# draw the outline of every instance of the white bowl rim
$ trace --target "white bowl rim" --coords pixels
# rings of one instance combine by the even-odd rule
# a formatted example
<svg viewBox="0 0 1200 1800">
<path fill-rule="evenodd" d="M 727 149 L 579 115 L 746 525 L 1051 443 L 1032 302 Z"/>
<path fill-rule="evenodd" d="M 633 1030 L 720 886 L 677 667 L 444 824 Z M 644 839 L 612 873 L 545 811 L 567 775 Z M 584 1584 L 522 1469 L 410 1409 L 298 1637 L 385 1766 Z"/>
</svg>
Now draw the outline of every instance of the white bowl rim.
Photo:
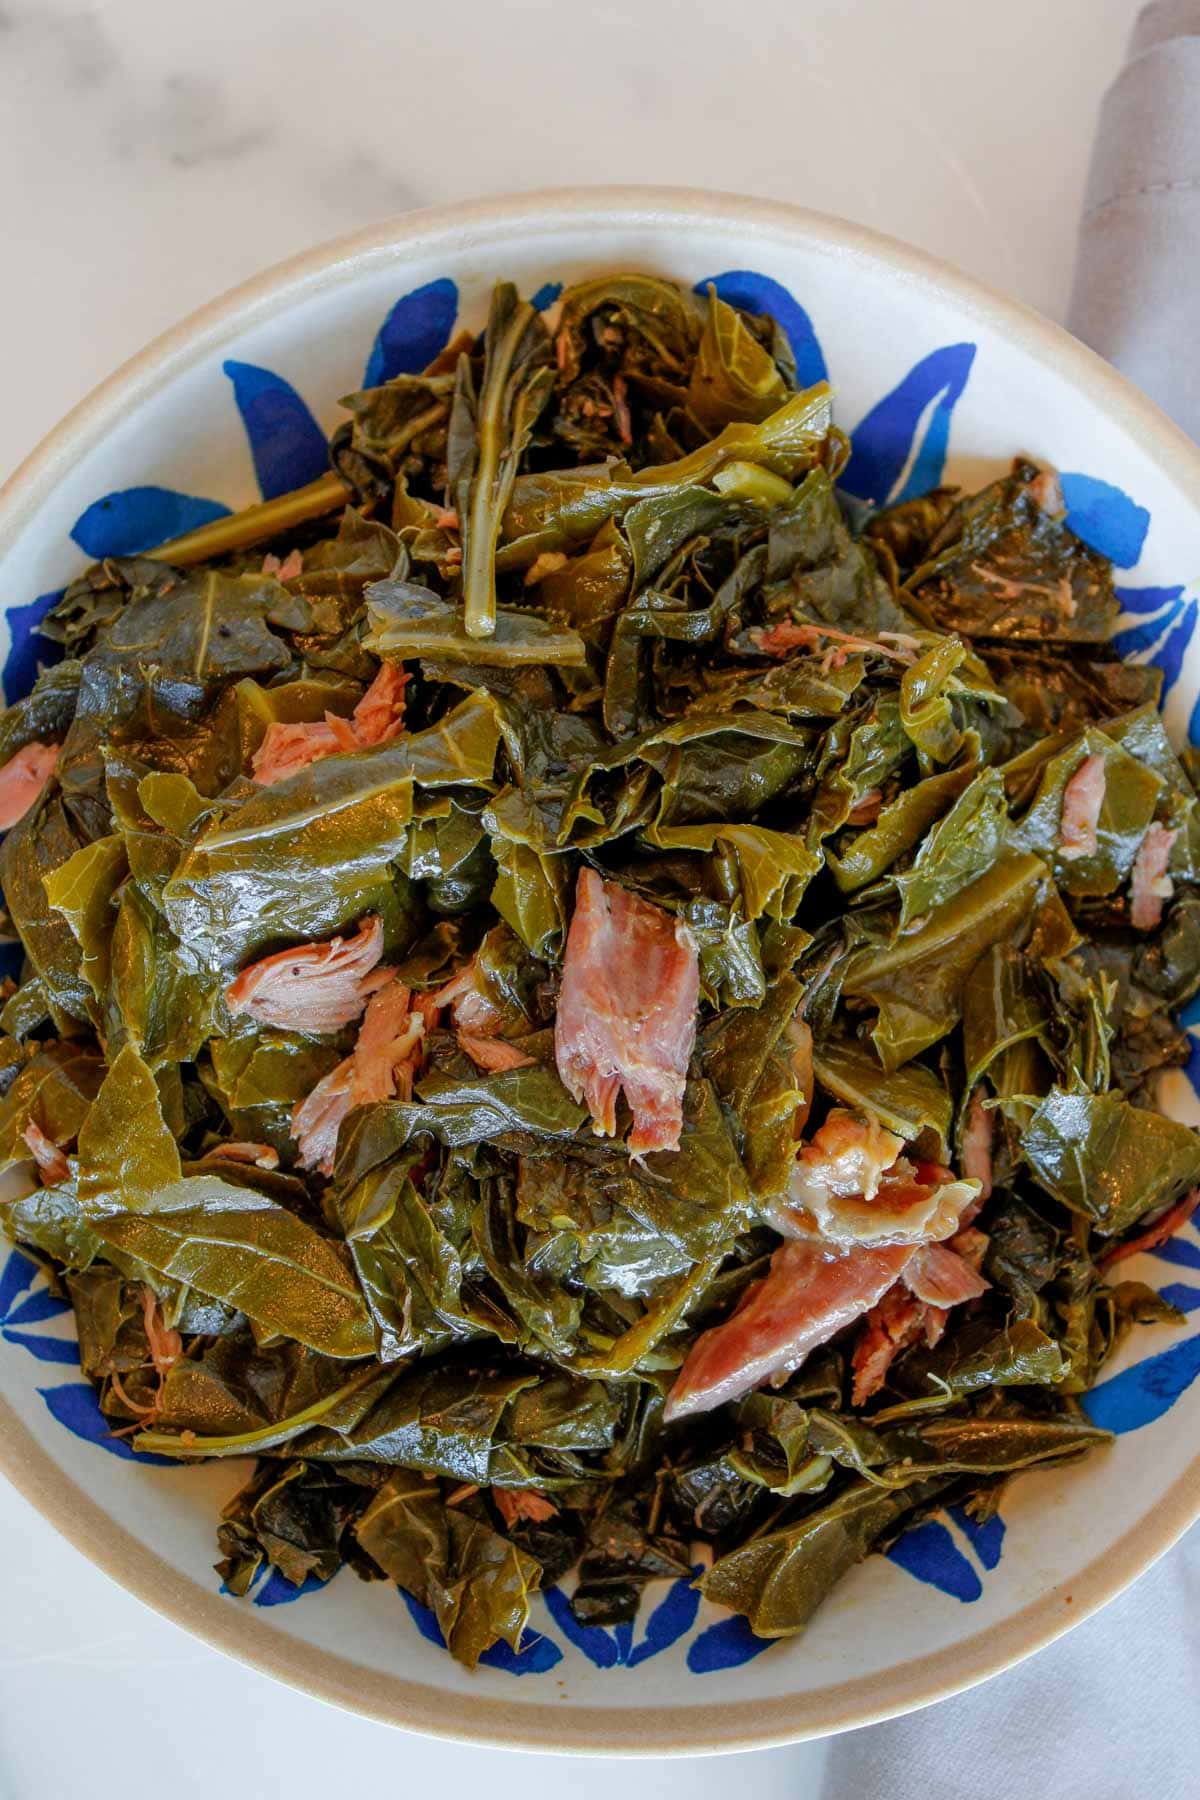
<svg viewBox="0 0 1200 1800">
<path fill-rule="evenodd" d="M 249 1666 L 309 1694 L 384 1723 L 466 1744 L 533 1751 L 637 1756 L 731 1752 L 782 1745 L 876 1723 L 962 1691 L 1030 1656 L 1106 1605 L 1167 1551 L 1200 1516 L 1200 1453 L 1149 1513 L 1067 1584 L 1058 1584 L 1010 1618 L 944 1650 L 916 1658 L 894 1670 L 779 1698 L 625 1709 L 472 1697 L 384 1673 L 274 1631 L 252 1609 L 235 1607 L 152 1553 L 69 1479 L 0 1394 L 0 1470 L 56 1530 L 103 1572 L 161 1615 Z M 925 252 L 880 232 L 796 205 L 683 186 L 602 185 L 538 190 L 413 211 L 333 240 L 276 264 L 196 310 L 120 366 L 56 425 L 0 488 L 0 561 L 67 470 L 166 380 L 191 367 L 284 303 L 335 290 L 405 255 L 433 253 L 443 243 L 485 251 L 513 234 L 549 236 L 589 215 L 598 222 L 672 229 L 727 224 L 745 238 L 796 243 L 844 264 L 886 265 L 897 280 L 946 300 L 1100 403 L 1200 517 L 1200 448 L 1137 388 L 1062 327 Z"/>
</svg>

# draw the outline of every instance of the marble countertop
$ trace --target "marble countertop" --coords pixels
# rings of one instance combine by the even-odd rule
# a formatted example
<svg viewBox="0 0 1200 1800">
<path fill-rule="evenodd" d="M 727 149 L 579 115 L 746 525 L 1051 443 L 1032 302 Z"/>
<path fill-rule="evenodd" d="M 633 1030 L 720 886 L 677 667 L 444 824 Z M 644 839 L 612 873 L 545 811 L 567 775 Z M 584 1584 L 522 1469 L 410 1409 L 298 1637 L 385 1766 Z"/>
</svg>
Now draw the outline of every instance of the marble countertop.
<svg viewBox="0 0 1200 1800">
<path fill-rule="evenodd" d="M 589 8 L 532 0 L 462 0 L 451 10 L 365 0 L 342 10 L 310 0 L 208 0 L 201 10 L 149 0 L 0 0 L 0 214 L 5 222 L 0 318 L 0 478 L 98 380 L 180 316 L 256 270 L 315 242 L 410 207 L 554 183 L 653 180 L 794 199 L 901 235 L 1057 317 L 1064 311 L 1096 102 L 1118 65 L 1138 0 L 973 0 L 759 0 L 750 8 L 715 0 L 600 0 Z M 383 1780 L 456 1788 L 485 1777 L 493 1800 L 566 1778 L 574 1800 L 611 1792 L 612 1767 L 440 1746 L 322 1707 L 218 1656 L 113 1587 L 0 1482 L 4 1633 L 0 1647 L 0 1800 L 56 1795 L 325 1797 L 350 1775 L 366 1792 Z M 821 1796 L 824 1750 L 817 1744 L 740 1759 L 758 1800 Z M 734 1770 L 716 1763 L 627 1765 L 617 1777 L 623 1797 L 717 1796 Z"/>
</svg>

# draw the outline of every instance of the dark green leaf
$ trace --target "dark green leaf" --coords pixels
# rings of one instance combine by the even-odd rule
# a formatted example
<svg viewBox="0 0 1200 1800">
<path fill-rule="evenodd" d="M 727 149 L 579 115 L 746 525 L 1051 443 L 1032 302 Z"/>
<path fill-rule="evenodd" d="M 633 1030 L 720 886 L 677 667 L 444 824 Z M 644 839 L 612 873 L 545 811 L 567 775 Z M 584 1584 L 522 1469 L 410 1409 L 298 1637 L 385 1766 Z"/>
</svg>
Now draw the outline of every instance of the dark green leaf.
<svg viewBox="0 0 1200 1800">
<path fill-rule="evenodd" d="M 1102 642 L 1109 634 L 1119 608 L 1113 596 L 1111 566 L 1069 531 L 1060 514 L 1046 511 L 1030 487 L 1037 470 L 1018 463 L 1011 475 L 961 502 L 939 533 L 931 555 L 914 573 L 908 585 L 914 601 L 944 629 L 1008 639 L 1065 639 L 1074 642 Z"/>
<path fill-rule="evenodd" d="M 886 1074 L 869 1046 L 844 1037 L 824 1036 L 813 1044 L 813 1068 L 819 1084 L 838 1101 L 872 1118 L 910 1143 L 916 1144 L 927 1160 L 943 1163 L 947 1160 L 952 1107 L 950 1090 L 928 1068 L 913 1062 Z"/>
<path fill-rule="evenodd" d="M 1040 859 L 1028 854 L 1005 857 L 978 879 L 936 908 L 921 925 L 883 949 L 866 953 L 855 962 L 846 983 L 846 992 L 874 1002 L 880 1010 L 872 1035 L 885 1070 L 892 1071 L 946 1034 L 959 1020 L 964 986 L 974 964 L 994 945 L 1014 938 L 1026 923 L 1047 872 Z"/>
<path fill-rule="evenodd" d="M 892 1530 L 917 1501 L 931 1498 L 945 1483 L 944 1478 L 926 1481 L 907 1491 L 892 1492 L 864 1480 L 851 1485 L 829 1503 L 791 1523 L 752 1540 L 719 1559 L 698 1583 L 706 1598 L 745 1614 L 755 1634 L 765 1637 L 790 1636 L 802 1631 L 837 1582 L 872 1550 L 879 1539 Z"/>
<path fill-rule="evenodd" d="M 493 635 L 481 639 L 466 635 L 461 609 L 412 582 L 378 583 L 370 590 L 368 612 L 370 629 L 363 643 L 381 657 L 400 661 L 421 656 L 477 664 L 484 667 L 583 665 L 587 657 L 584 642 L 575 631 L 551 626 L 536 614 L 507 608 L 497 608 Z"/>
<path fill-rule="evenodd" d="M 1039 1103 L 1021 1137 L 1022 1151 L 1036 1180 L 1064 1205 L 1092 1220 L 1101 1234 L 1110 1235 L 1124 1231 L 1146 1214 L 1164 1208 L 1200 1180 L 1200 1135 L 1191 1128 L 1155 1112 L 1133 1106 L 1116 1094 L 1072 1093 L 1056 1087 Z"/>
<path fill-rule="evenodd" d="M 527 1620 L 531 1595 L 540 1584 L 540 1565 L 473 1515 L 442 1503 L 437 1483 L 400 1470 L 379 1490 L 355 1527 L 359 1544 L 387 1575 L 432 1608 L 449 1650 L 469 1668 L 474 1668 L 483 1652 L 500 1638 L 517 1650 Z"/>
</svg>

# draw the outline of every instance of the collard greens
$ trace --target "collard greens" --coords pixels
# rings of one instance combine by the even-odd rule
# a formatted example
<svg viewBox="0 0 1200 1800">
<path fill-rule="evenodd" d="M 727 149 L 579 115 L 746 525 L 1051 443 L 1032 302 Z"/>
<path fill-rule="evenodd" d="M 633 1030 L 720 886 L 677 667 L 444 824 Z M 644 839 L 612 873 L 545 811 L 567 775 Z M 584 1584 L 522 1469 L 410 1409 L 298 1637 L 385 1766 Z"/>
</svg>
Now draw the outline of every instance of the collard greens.
<svg viewBox="0 0 1200 1800">
<path fill-rule="evenodd" d="M 944 1503 L 991 1508 L 1002 1480 L 1102 1445 L 1077 1402 L 1130 1322 L 1173 1316 L 1148 1288 L 1103 1274 L 1123 1250 L 1184 1218 L 1200 1180 L 1200 1137 L 1156 1109 L 1157 1080 L 1188 1053 L 1175 1013 L 1200 987 L 1200 806 L 1155 712 L 1155 672 L 1121 665 L 1105 646 L 1117 610 L 1110 565 L 1066 528 L 1056 477 L 1022 462 L 975 495 L 948 488 L 870 515 L 838 494 L 847 451 L 824 383 L 802 392 L 779 324 L 636 272 L 582 282 L 546 314 L 501 283 L 483 335 L 461 338 L 429 369 L 350 396 L 323 481 L 191 535 L 176 556 L 112 559 L 76 579 L 41 626 L 65 653 L 3 717 L 0 759 L 58 761 L 0 846 L 0 881 L 25 964 L 0 1013 L 0 1159 L 27 1178 L 0 1221 L 52 1271 L 76 1308 L 82 1364 L 112 1429 L 159 1456 L 259 1459 L 218 1526 L 224 1580 L 243 1594 L 266 1564 L 295 1584 L 350 1566 L 408 1589 L 468 1667 L 499 1640 L 519 1649 L 533 1593 L 579 1568 L 572 1605 L 585 1624 L 630 1619 L 647 1582 L 687 1572 L 708 1545 L 702 1589 L 768 1638 L 800 1632 L 845 1570 Z M 878 1188 L 898 1218 L 946 1190 L 955 1198 L 921 1277 L 884 1234 L 882 1298 L 708 1397 L 700 1420 L 673 1410 L 705 1351 L 776 1308 L 816 1306 L 811 1245 L 848 1267 Z M 613 952 L 582 1016 L 625 1083 L 606 1137 L 560 1055 L 585 885 L 623 904 L 658 944 Z M 613 1022 L 657 955 L 688 989 L 670 1130 L 625 1147 L 641 1079 L 660 1077 L 655 991 Z M 838 1130 L 882 1149 L 839 1189 L 823 1161 Z"/>
</svg>

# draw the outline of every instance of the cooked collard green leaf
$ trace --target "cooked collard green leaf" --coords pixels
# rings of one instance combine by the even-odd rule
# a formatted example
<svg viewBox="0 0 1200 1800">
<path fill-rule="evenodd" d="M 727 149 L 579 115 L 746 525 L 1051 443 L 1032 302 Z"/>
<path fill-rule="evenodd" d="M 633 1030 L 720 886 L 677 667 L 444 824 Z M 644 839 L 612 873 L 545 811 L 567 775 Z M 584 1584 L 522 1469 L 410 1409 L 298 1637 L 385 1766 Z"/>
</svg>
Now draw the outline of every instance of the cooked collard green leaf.
<svg viewBox="0 0 1200 1800">
<path fill-rule="evenodd" d="M 560 1582 L 579 1625 L 627 1628 L 651 1583 L 688 1579 L 704 1546 L 703 1592 L 769 1638 L 799 1633 L 848 1569 L 945 1505 L 991 1518 L 1010 1478 L 1101 1449 L 1085 1397 L 1129 1331 L 1180 1322 L 1131 1260 L 1181 1225 L 1200 1192 L 1200 1136 L 1160 1110 L 1190 1047 L 1179 1013 L 1200 990 L 1200 796 L 1157 711 L 1161 671 L 1117 660 L 1112 567 L 1070 530 L 1058 477 L 1022 461 L 976 494 L 946 486 L 878 508 L 838 490 L 849 450 L 824 381 L 802 391 L 783 324 L 649 273 L 589 277 L 544 310 L 501 282 L 482 333 L 460 332 L 430 366 L 349 396 L 325 475 L 141 557 L 111 558 L 73 579 L 39 629 L 65 652 L 2 717 L 0 759 L 28 801 L 0 844 L 0 884 L 21 967 L 0 998 L 0 1225 L 69 1297 L 101 1418 L 141 1453 L 187 1461 L 257 1459 L 217 1530 L 225 1586 L 245 1595 L 268 1567 L 297 1588 L 341 1569 L 402 1585 L 468 1668 L 520 1644 L 537 1590 Z"/>
</svg>

